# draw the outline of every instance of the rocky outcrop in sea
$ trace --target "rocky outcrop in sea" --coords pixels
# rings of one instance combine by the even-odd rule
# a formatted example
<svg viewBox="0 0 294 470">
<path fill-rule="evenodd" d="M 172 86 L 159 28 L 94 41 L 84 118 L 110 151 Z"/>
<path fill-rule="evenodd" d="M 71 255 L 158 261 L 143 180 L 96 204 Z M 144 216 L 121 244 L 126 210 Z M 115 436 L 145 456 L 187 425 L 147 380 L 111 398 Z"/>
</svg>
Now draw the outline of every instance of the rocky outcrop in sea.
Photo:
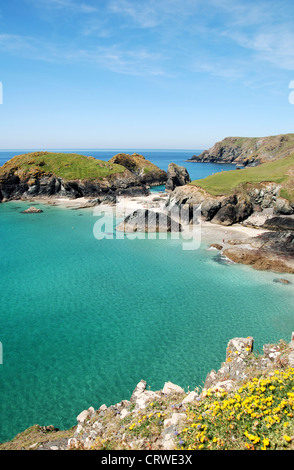
<svg viewBox="0 0 294 470">
<path fill-rule="evenodd" d="M 181 186 L 183 186 L 191 182 L 191 180 L 188 172 L 186 168 L 182 166 L 179 166 L 174 163 L 170 163 L 168 166 L 167 175 L 167 181 L 165 186 L 165 190 L 168 191 L 173 191 L 176 187 Z"/>
</svg>

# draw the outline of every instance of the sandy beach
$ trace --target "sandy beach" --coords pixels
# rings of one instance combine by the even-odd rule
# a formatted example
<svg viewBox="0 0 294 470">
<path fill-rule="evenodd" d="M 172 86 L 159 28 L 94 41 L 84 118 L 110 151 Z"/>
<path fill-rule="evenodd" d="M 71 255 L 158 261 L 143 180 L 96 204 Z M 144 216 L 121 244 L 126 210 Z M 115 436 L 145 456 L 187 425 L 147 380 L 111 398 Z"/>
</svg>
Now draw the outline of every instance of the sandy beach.
<svg viewBox="0 0 294 470">
<path fill-rule="evenodd" d="M 165 207 L 168 197 L 168 193 L 160 192 L 154 192 L 147 196 L 125 197 L 117 197 L 117 204 L 102 203 L 96 206 L 95 199 L 90 199 L 85 197 L 76 199 L 45 197 L 26 200 L 31 205 L 38 203 L 53 205 L 73 210 L 85 209 L 93 211 L 97 216 L 100 212 L 107 213 L 115 213 L 117 218 L 123 218 L 135 211 L 139 209 L 148 209 L 157 212 L 167 212 Z M 244 240 L 250 237 L 255 237 L 267 231 L 262 229 L 257 226 L 256 228 L 239 224 L 235 224 L 231 226 L 225 226 L 201 220 L 201 241 L 206 244 L 216 243 L 225 247 L 228 240 Z M 182 226 L 183 231 L 191 231 L 191 226 L 187 225 Z M 199 225 L 195 228 L 199 231 Z"/>
</svg>

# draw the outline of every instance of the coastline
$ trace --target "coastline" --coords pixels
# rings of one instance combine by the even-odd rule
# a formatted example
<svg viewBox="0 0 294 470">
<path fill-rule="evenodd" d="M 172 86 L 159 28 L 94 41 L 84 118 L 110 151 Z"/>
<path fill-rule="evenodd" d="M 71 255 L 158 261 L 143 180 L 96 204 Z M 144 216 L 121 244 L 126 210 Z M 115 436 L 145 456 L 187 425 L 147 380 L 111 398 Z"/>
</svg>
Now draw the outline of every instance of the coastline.
<svg viewBox="0 0 294 470">
<path fill-rule="evenodd" d="M 99 205 L 97 205 L 94 198 L 81 197 L 76 199 L 51 197 L 39 197 L 28 199 L 21 199 L 22 202 L 29 205 L 40 204 L 49 205 L 59 207 L 66 209 L 76 210 L 93 209 L 98 208 L 102 211 L 111 213 L 115 212 L 118 217 L 125 217 L 130 213 L 137 210 L 150 209 L 156 212 L 164 211 L 166 201 L 168 197 L 168 193 L 160 192 L 154 192 L 147 196 L 140 196 L 118 197 L 116 205 L 103 202 Z M 229 246 L 227 240 L 233 240 L 244 241 L 248 238 L 253 237 L 269 232 L 269 231 L 259 227 L 247 226 L 240 224 L 235 224 L 231 226 L 226 226 L 202 220 L 201 223 L 201 239 L 203 243 L 208 244 L 212 243 L 221 244 L 225 247 Z M 190 229 L 188 225 L 183 224 L 183 233 Z"/>
</svg>

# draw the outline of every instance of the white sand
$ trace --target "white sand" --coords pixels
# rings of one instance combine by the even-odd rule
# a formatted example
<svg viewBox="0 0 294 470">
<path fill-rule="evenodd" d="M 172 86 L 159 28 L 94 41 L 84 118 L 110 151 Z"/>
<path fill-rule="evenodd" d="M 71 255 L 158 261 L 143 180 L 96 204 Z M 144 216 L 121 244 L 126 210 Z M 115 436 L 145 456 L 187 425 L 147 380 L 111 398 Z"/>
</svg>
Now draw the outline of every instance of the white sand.
<svg viewBox="0 0 294 470">
<path fill-rule="evenodd" d="M 115 212 L 116 217 L 121 218 L 125 217 L 136 210 L 141 209 L 148 209 L 156 211 L 165 212 L 165 205 L 168 198 L 166 193 L 154 193 L 146 196 L 122 197 L 118 199 L 117 203 L 114 205 L 102 203 L 101 205 L 91 207 L 91 200 L 95 200 L 86 197 L 75 199 L 47 197 L 33 198 L 27 201 L 32 203 L 37 202 L 73 209 L 82 209 L 87 207 L 98 214 L 99 210 L 108 213 Z M 245 226 L 241 224 L 235 224 L 232 226 L 225 226 L 201 220 L 201 240 L 205 243 L 217 243 L 223 246 L 229 240 L 235 239 L 239 240 L 257 236 L 267 231 L 258 227 L 256 228 Z M 190 229 L 189 226 L 183 226 L 184 231 Z M 195 228 L 199 231 L 199 225 Z M 154 202 L 154 198 L 159 199 Z M 255 219 L 252 216 L 252 221 Z"/>
</svg>

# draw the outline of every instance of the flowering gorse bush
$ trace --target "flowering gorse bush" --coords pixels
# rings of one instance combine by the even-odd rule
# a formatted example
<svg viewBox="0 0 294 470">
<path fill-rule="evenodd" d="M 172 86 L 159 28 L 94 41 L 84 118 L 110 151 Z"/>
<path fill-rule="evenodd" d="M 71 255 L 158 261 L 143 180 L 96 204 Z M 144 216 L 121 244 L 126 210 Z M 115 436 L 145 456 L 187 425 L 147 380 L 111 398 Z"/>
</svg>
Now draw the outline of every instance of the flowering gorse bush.
<svg viewBox="0 0 294 470">
<path fill-rule="evenodd" d="M 220 390 L 208 390 L 203 392 L 202 397 L 197 404 L 190 405 L 187 410 L 187 425 L 179 434 L 178 448 L 190 450 L 197 449 L 247 449 L 256 450 L 279 449 L 291 449 L 294 441 L 294 368 L 274 370 L 269 376 L 254 378 L 242 386 L 235 392 L 228 393 Z"/>
</svg>

